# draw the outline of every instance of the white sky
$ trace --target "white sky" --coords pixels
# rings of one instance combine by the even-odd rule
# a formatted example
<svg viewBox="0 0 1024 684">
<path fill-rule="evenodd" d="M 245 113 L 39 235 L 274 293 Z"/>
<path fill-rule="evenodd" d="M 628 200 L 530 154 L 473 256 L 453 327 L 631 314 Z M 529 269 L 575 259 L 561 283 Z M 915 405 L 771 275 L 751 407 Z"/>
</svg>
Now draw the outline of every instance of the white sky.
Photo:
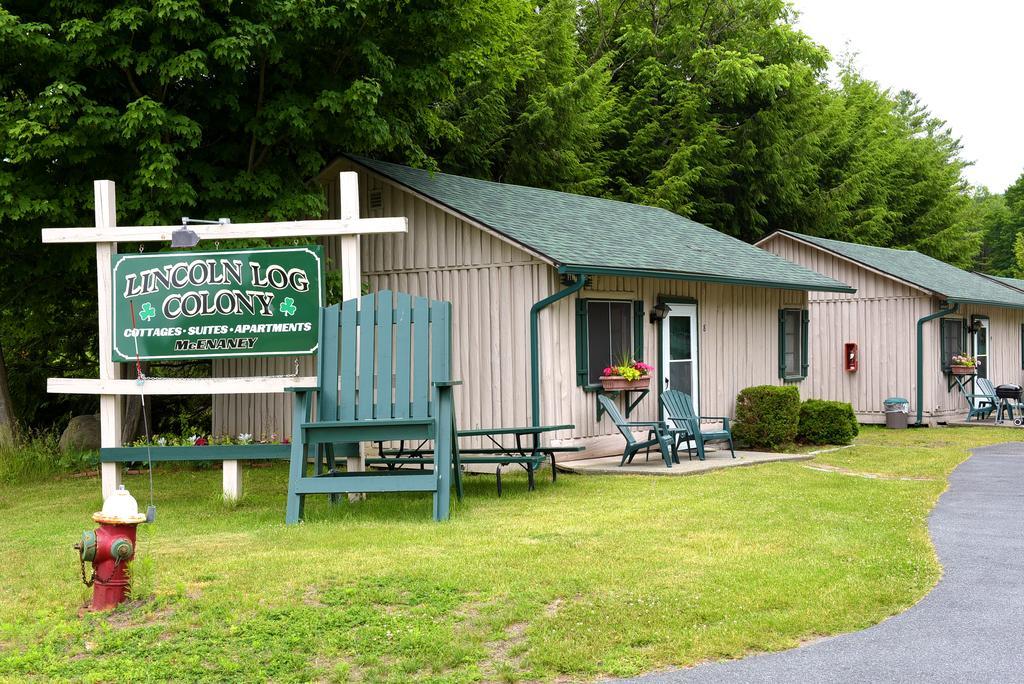
<svg viewBox="0 0 1024 684">
<path fill-rule="evenodd" d="M 907 89 L 917 93 L 933 114 L 947 121 L 962 142 L 964 159 L 975 163 L 964 172 L 970 182 L 1000 193 L 1024 171 L 1024 62 L 1024 1 L 1006 0 L 790 0 L 801 14 L 797 25 L 814 40 L 828 48 L 834 57 L 846 51 L 847 44 L 857 55 L 856 63 L 864 76 L 894 90 Z"/>
</svg>

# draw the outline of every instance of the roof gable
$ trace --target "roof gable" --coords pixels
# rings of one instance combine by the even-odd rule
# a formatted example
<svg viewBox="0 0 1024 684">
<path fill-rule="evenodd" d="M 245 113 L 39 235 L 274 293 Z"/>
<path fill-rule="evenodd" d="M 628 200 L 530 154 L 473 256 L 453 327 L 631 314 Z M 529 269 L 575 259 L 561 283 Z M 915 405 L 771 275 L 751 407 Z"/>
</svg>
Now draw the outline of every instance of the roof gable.
<svg viewBox="0 0 1024 684">
<path fill-rule="evenodd" d="M 428 198 L 551 260 L 563 272 L 605 273 L 649 277 L 677 278 L 802 290 L 854 291 L 844 284 L 661 208 L 529 187 L 494 182 L 422 170 L 346 154 L 348 159 L 394 182 Z"/>
<path fill-rule="evenodd" d="M 1024 308 L 1024 293 L 1007 283 L 1001 283 L 951 265 L 915 251 L 889 248 L 845 242 L 779 230 L 775 235 L 781 235 L 845 258 L 877 272 L 942 297 L 951 302 L 994 305 L 1015 308 Z"/>
</svg>

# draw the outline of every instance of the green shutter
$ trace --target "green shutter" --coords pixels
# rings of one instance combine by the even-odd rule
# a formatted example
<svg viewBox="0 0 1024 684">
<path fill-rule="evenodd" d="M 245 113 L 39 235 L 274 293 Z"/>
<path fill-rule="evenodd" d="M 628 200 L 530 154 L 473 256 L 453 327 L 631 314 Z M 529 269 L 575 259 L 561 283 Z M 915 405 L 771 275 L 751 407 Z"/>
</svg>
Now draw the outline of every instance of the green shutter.
<svg viewBox="0 0 1024 684">
<path fill-rule="evenodd" d="M 588 329 L 587 300 L 581 298 L 576 300 L 576 384 L 581 387 L 588 384 L 589 369 L 588 364 Z"/>
<path fill-rule="evenodd" d="M 803 310 L 801 321 L 801 342 L 802 348 L 801 377 L 806 378 L 808 373 L 809 363 L 809 310 Z"/>
<path fill-rule="evenodd" d="M 644 356 L 645 352 L 644 345 L 644 304 L 643 300 L 636 300 L 633 302 L 634 328 L 633 332 L 634 354 L 634 360 L 641 361 L 648 361 Z"/>
<path fill-rule="evenodd" d="M 785 359 L 785 310 L 781 308 L 778 312 L 778 378 L 786 378 Z"/>
</svg>

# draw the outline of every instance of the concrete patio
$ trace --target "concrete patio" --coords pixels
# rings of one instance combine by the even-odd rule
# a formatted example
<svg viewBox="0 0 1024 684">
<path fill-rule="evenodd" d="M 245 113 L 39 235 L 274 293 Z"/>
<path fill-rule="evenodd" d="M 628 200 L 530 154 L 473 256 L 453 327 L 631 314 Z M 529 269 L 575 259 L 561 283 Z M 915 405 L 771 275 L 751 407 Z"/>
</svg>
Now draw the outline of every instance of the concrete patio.
<svg viewBox="0 0 1024 684">
<path fill-rule="evenodd" d="M 557 463 L 558 471 L 582 474 L 650 475 L 661 476 L 681 476 L 698 474 L 720 469 L 755 465 L 765 463 L 785 461 L 804 461 L 814 459 L 814 454 L 788 454 L 737 450 L 735 459 L 731 458 L 729 450 L 709 450 L 706 454 L 706 460 L 687 460 L 685 452 L 680 455 L 680 463 L 674 464 L 672 468 L 667 468 L 659 453 L 652 452 L 649 456 L 649 460 L 644 460 L 645 454 L 638 454 L 630 464 L 619 467 L 621 455 L 561 462 Z"/>
<path fill-rule="evenodd" d="M 1024 426 L 1015 426 L 1012 419 L 1005 419 L 1001 422 L 997 422 L 992 418 L 981 420 L 974 419 L 967 421 L 965 417 L 953 420 L 946 421 L 946 426 L 951 427 L 973 427 L 1006 428 L 1021 427 L 1024 432 Z"/>
</svg>

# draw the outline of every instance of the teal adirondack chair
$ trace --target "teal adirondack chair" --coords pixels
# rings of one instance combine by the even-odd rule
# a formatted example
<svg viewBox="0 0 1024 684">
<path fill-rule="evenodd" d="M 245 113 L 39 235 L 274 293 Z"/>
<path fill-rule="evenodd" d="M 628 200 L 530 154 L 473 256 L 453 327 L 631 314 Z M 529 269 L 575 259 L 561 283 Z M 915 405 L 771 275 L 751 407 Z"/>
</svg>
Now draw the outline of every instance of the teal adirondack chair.
<svg viewBox="0 0 1024 684">
<path fill-rule="evenodd" d="M 979 377 L 975 379 L 975 394 L 964 394 L 969 410 L 967 418 L 968 422 L 972 417 L 976 417 L 978 420 L 987 419 L 991 413 L 995 410 L 998 405 L 998 400 L 994 386 L 990 379 Z"/>
<path fill-rule="evenodd" d="M 623 418 L 616 405 L 608 396 L 598 395 L 598 400 L 607 414 L 625 439 L 626 443 L 620 463 L 620 467 L 631 462 L 634 456 L 640 451 L 658 445 L 665 463 L 667 467 L 671 468 L 674 461 L 677 462 L 674 445 L 667 426 L 660 421 L 628 422 Z M 635 427 L 648 429 L 648 440 L 637 440 L 631 429 Z"/>
<path fill-rule="evenodd" d="M 660 400 L 664 409 L 666 421 L 679 431 L 680 439 L 694 442 L 699 460 L 705 460 L 705 443 L 713 441 L 727 441 L 733 458 L 736 458 L 728 417 L 720 416 L 701 417 L 695 412 L 690 395 L 677 390 L 666 390 L 661 396 Z M 722 420 L 722 429 L 705 431 L 701 430 L 701 420 Z M 691 448 L 687 442 L 688 456 L 691 452 Z"/>
<path fill-rule="evenodd" d="M 419 491 L 433 493 L 433 519 L 448 519 L 453 469 L 456 485 L 460 485 L 454 420 L 453 387 L 459 383 L 451 379 L 451 304 L 384 290 L 321 309 L 317 387 L 295 389 L 286 522 L 291 525 L 302 519 L 304 498 L 308 494 L 332 494 L 332 501 L 339 493 Z M 433 471 L 409 473 L 399 471 L 337 472 L 333 461 L 338 450 L 353 454 L 359 443 L 400 439 L 434 440 Z M 315 472 L 309 477 L 306 472 L 311 447 L 315 453 Z M 312 395 L 317 394 L 317 421 L 310 422 Z M 326 452 L 326 468 L 321 460 Z"/>
</svg>

